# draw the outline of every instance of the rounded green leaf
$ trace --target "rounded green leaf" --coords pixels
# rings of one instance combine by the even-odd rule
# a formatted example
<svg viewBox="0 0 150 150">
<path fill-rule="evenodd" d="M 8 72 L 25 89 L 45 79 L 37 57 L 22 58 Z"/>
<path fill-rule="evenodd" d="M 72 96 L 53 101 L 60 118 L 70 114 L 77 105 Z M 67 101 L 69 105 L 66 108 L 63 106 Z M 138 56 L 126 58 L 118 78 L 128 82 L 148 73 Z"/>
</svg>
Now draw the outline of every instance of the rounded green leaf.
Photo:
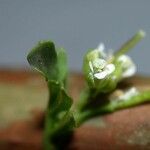
<svg viewBox="0 0 150 150">
<path fill-rule="evenodd" d="M 42 41 L 44 42 L 39 42 L 36 47 L 33 48 L 29 54 L 28 53 L 27 59 L 30 65 L 35 69 L 40 72 L 48 79 L 55 79 L 57 75 L 57 66 L 56 68 L 57 60 L 57 52 L 56 54 L 54 43 L 50 41 Z"/>
</svg>

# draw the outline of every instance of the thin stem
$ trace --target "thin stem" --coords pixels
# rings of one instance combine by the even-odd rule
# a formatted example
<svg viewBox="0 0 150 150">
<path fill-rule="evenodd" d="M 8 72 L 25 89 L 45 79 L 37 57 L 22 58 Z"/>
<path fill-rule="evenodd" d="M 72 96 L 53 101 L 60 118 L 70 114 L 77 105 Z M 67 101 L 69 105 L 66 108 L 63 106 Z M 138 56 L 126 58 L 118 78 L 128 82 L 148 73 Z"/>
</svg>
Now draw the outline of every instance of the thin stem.
<svg viewBox="0 0 150 150">
<path fill-rule="evenodd" d="M 51 127 L 51 122 L 52 124 L 51 120 L 49 107 L 52 94 L 49 93 L 51 92 L 49 92 L 48 101 L 48 102 L 45 114 L 44 126 L 43 141 L 43 146 L 44 150 L 50 150 L 48 149 L 55 150 L 55 148 L 53 144 L 51 142 L 51 138 L 50 140 L 51 137 L 50 136 L 52 131 L 50 130 L 52 130 Z M 51 89 L 47 80 L 47 86 L 49 91 L 52 90 Z"/>
<path fill-rule="evenodd" d="M 150 91 L 145 91 L 135 96 L 131 97 L 131 98 L 126 100 L 114 101 L 111 103 L 110 102 L 110 106 L 108 106 L 110 110 L 114 111 L 130 107 L 141 104 L 141 103 L 150 102 Z"/>
<path fill-rule="evenodd" d="M 102 115 L 109 113 L 111 113 L 121 109 L 129 108 L 130 107 L 141 104 L 141 103 L 150 102 L 150 91 L 146 91 L 144 92 L 143 92 L 138 95 L 134 96 L 129 99 L 125 100 L 117 100 L 111 101 L 107 104 L 104 106 L 99 107 L 101 108 L 88 108 L 88 110 L 84 110 L 84 112 L 78 112 L 76 119 L 77 117 L 77 125 L 79 126 L 89 119 L 95 116 Z"/>
<path fill-rule="evenodd" d="M 47 110 L 45 117 L 44 134 L 43 132 L 43 146 L 44 150 L 50 150 L 48 149 L 54 150 L 55 149 L 53 145 L 50 141 L 50 126 L 49 126 L 51 122 L 50 123 L 49 116 L 49 111 Z"/>
<path fill-rule="evenodd" d="M 120 55 L 124 54 L 131 49 L 144 38 L 146 34 L 145 33 L 143 30 L 140 30 L 140 31 L 136 33 L 133 37 L 124 44 L 122 45 L 120 49 L 116 51 L 115 56 L 116 57 L 120 56 Z"/>
</svg>

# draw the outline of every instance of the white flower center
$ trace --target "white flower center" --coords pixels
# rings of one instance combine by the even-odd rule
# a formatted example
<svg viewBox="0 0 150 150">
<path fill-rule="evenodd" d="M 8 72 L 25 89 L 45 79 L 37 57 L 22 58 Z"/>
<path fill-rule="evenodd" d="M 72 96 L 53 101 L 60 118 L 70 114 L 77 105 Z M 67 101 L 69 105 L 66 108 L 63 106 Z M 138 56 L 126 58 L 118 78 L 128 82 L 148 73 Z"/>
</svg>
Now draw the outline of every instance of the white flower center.
<svg viewBox="0 0 150 150">
<path fill-rule="evenodd" d="M 90 66 L 91 71 L 93 74 L 95 78 L 99 79 L 103 79 L 107 76 L 111 74 L 115 69 L 115 68 L 114 64 L 107 64 L 107 62 L 103 59 L 98 58 L 93 61 L 90 61 L 89 64 L 89 68 Z"/>
<path fill-rule="evenodd" d="M 106 65 L 102 71 L 94 74 L 94 77 L 98 79 L 103 79 L 107 76 L 111 74 L 115 69 L 115 66 L 113 64 L 110 64 Z"/>
<path fill-rule="evenodd" d="M 94 69 L 96 72 L 99 71 L 105 67 L 107 63 L 104 59 L 96 58 L 96 59 L 92 61 L 92 62 Z"/>
</svg>

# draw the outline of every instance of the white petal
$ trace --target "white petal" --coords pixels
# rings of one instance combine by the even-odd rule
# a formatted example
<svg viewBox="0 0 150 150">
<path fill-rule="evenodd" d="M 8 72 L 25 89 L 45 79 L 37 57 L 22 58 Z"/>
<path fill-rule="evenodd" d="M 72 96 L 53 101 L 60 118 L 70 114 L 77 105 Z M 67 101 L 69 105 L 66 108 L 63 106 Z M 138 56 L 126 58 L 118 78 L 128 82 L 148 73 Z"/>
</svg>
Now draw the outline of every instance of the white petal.
<svg viewBox="0 0 150 150">
<path fill-rule="evenodd" d="M 105 68 L 105 69 L 107 73 L 107 74 L 111 74 L 115 69 L 115 65 L 113 64 L 108 64 Z"/>
<path fill-rule="evenodd" d="M 133 76 L 135 74 L 136 70 L 136 65 L 135 65 L 130 57 L 126 55 L 122 55 L 118 58 L 118 62 L 119 61 L 122 63 L 123 71 L 122 77 L 126 78 L 127 77 Z"/>
<path fill-rule="evenodd" d="M 124 77 L 124 78 L 133 76 L 136 72 L 137 69 L 135 65 L 133 63 L 133 65 L 128 68 L 128 69 L 123 72 L 122 77 Z"/>
<path fill-rule="evenodd" d="M 120 57 L 119 55 L 118 61 L 122 62 L 120 63 L 125 63 L 132 60 L 131 59 L 129 56 L 125 55 L 121 55 Z"/>
<path fill-rule="evenodd" d="M 137 95 L 139 93 L 135 87 L 133 87 L 131 88 L 124 93 L 123 95 L 119 96 L 119 99 L 122 100 L 126 100 L 132 97 Z"/>
<path fill-rule="evenodd" d="M 101 71 L 103 72 L 96 73 L 95 72 L 94 77 L 98 79 L 103 79 L 108 75 L 107 71 Z"/>
</svg>

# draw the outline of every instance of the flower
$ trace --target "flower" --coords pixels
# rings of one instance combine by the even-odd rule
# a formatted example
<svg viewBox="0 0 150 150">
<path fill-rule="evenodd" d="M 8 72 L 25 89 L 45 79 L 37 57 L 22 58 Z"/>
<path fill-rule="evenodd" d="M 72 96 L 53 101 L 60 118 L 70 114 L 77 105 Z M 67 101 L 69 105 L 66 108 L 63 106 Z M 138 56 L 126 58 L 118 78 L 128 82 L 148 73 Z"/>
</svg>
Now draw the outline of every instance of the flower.
<svg viewBox="0 0 150 150">
<path fill-rule="evenodd" d="M 107 60 L 109 58 L 107 54 L 104 51 L 105 47 L 103 43 L 100 43 L 98 47 L 94 50 L 91 52 L 90 53 L 91 58 L 92 58 L 89 62 L 90 72 L 91 70 L 90 75 L 92 74 L 94 78 L 99 79 L 103 79 L 105 78 L 112 73 L 113 73 L 113 72 L 115 69 L 115 65 L 111 63 L 108 63 Z M 97 57 L 92 57 L 95 56 Z"/>
<path fill-rule="evenodd" d="M 84 61 L 83 68 L 86 80 L 91 88 L 94 88 L 101 91 L 102 92 L 107 92 L 113 90 L 116 86 L 118 82 L 124 78 L 132 76 L 136 71 L 136 67 L 130 57 L 123 54 L 119 56 L 117 56 L 111 51 L 107 53 L 105 51 L 105 47 L 103 43 L 100 43 L 98 47 L 97 48 L 93 50 L 88 52 L 85 56 Z"/>
<path fill-rule="evenodd" d="M 111 74 L 115 69 L 115 68 L 114 64 L 107 64 L 107 62 L 103 59 L 98 58 L 96 59 L 92 62 L 91 60 L 89 63 L 90 68 L 92 73 L 94 77 L 95 78 L 99 79 L 103 79 L 107 76 Z"/>
<path fill-rule="evenodd" d="M 135 96 L 139 94 L 138 90 L 134 87 L 131 88 L 124 92 L 124 94 L 120 95 L 118 98 L 118 100 L 127 100 L 134 96 Z"/>
<path fill-rule="evenodd" d="M 120 101 L 124 100 L 124 101 L 129 99 L 133 97 L 134 96 L 138 95 L 139 93 L 139 91 L 134 87 L 133 87 L 129 88 L 129 89 L 125 91 L 118 89 L 113 92 L 110 96 L 111 97 L 109 97 L 111 101 L 114 100 L 118 100 L 118 101 L 122 100 Z"/>
<path fill-rule="evenodd" d="M 130 77 L 134 75 L 137 69 L 136 70 L 136 65 L 135 65 L 130 57 L 126 55 L 122 55 L 118 57 L 118 61 L 121 63 L 123 71 L 122 76 L 124 78 Z"/>
<path fill-rule="evenodd" d="M 103 43 L 100 43 L 98 47 L 94 50 L 93 51 L 93 52 L 99 53 L 99 58 L 95 58 L 95 59 L 89 62 L 89 65 L 92 72 L 94 72 L 94 77 L 98 79 L 104 79 L 106 76 L 111 74 L 115 69 L 115 65 L 113 63 L 109 63 L 115 57 L 111 51 L 107 53 L 105 53 L 105 47 Z M 136 65 L 135 65 L 130 57 L 126 55 L 122 55 L 118 57 L 117 60 L 118 61 L 121 63 L 122 67 L 122 78 L 125 78 L 130 77 L 134 75 L 136 71 Z"/>
</svg>

